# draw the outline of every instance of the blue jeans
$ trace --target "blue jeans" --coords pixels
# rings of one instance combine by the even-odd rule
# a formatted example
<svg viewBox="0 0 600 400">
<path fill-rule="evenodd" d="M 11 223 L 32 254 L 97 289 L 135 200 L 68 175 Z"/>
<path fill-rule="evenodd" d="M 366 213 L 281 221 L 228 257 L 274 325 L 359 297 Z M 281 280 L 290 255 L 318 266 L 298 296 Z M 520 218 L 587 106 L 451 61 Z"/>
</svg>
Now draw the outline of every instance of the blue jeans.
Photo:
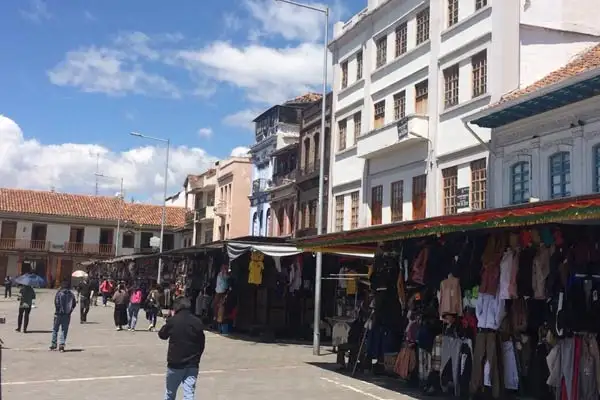
<svg viewBox="0 0 600 400">
<path fill-rule="evenodd" d="M 128 307 L 128 328 L 131 329 L 135 329 L 137 322 L 138 314 L 140 309 L 140 305 L 138 304 L 132 304 L 130 303 Z"/>
<path fill-rule="evenodd" d="M 59 346 L 64 346 L 66 341 L 70 323 L 71 315 L 55 315 L 54 320 L 52 333 L 51 344 L 52 348 L 57 346 L 57 338 Z M 61 331 L 59 336 L 59 330 Z"/>
<path fill-rule="evenodd" d="M 199 368 L 195 366 L 194 368 L 176 369 L 168 368 L 166 376 L 166 390 L 164 400 L 175 400 L 179 386 L 183 385 L 183 400 L 194 400 L 196 384 Z"/>
</svg>

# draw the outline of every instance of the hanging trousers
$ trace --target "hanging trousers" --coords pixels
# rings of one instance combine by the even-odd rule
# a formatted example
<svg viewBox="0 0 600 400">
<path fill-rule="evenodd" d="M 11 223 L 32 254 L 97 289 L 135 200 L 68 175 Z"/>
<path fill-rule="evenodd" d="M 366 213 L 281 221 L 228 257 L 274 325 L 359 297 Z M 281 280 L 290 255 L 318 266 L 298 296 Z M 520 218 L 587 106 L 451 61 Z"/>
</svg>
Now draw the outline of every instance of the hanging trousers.
<svg viewBox="0 0 600 400">
<path fill-rule="evenodd" d="M 490 366 L 490 376 L 492 384 L 492 396 L 497 399 L 500 398 L 500 392 L 501 388 L 498 361 L 498 357 L 497 336 L 495 332 L 479 332 L 476 337 L 474 354 L 473 359 L 473 372 L 470 384 L 470 390 L 472 394 L 477 394 L 483 386 L 484 363 L 487 360 Z"/>
</svg>

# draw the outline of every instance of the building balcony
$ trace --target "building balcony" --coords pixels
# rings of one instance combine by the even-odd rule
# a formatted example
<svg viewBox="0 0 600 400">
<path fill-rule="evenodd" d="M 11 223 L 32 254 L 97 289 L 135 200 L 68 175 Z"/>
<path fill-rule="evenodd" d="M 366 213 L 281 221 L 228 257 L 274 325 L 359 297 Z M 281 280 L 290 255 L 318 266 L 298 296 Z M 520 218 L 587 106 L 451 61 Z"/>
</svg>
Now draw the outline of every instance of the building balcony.
<svg viewBox="0 0 600 400">
<path fill-rule="evenodd" d="M 197 211 L 197 218 L 199 222 L 203 222 L 214 219 L 215 215 L 214 206 L 204 206 L 206 207 L 199 208 Z"/>
<path fill-rule="evenodd" d="M 370 159 L 375 158 L 410 147 L 417 143 L 429 141 L 429 125 L 427 116 L 417 115 L 413 114 L 362 135 L 358 138 L 357 151 L 358 158 Z"/>
<path fill-rule="evenodd" d="M 65 242 L 64 248 L 66 253 L 88 255 L 99 255 L 110 256 L 115 254 L 115 244 L 93 244 L 85 243 L 69 242 Z"/>
<path fill-rule="evenodd" d="M 296 238 L 300 238 L 304 237 L 315 236 L 317 235 L 317 229 L 316 227 L 314 228 L 303 228 L 296 231 Z"/>
<path fill-rule="evenodd" d="M 252 194 L 253 196 L 261 193 L 266 191 L 269 187 L 269 180 L 260 178 L 253 181 L 252 186 Z"/>
<path fill-rule="evenodd" d="M 231 207 L 228 203 L 224 201 L 219 201 L 216 205 L 214 209 L 214 213 L 218 216 L 223 218 L 229 216 L 231 213 Z"/>
<path fill-rule="evenodd" d="M 9 238 L 2 238 L 0 241 L 0 250 L 23 250 L 44 251 L 48 251 L 50 247 L 50 242 L 43 240 L 32 240 Z"/>
<path fill-rule="evenodd" d="M 295 169 L 293 170 L 285 173 L 279 174 L 273 176 L 273 183 L 272 188 L 284 185 L 291 183 L 294 183 L 297 175 L 297 170 Z"/>
</svg>

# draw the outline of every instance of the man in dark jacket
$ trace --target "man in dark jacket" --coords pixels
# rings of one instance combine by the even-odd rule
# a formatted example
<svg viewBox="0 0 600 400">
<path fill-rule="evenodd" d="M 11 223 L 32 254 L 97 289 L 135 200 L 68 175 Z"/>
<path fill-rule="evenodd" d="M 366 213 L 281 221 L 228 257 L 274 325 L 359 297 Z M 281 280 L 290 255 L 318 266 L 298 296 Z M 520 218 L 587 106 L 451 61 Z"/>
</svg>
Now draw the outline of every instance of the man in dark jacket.
<svg viewBox="0 0 600 400">
<path fill-rule="evenodd" d="M 71 315 L 76 306 L 76 297 L 70 289 L 70 281 L 63 281 L 60 289 L 55 296 L 54 305 L 55 303 L 55 311 L 53 327 L 50 350 L 57 350 L 57 338 L 59 342 L 58 350 L 64 353 L 66 340 L 70 323 Z M 58 337 L 59 329 L 61 333 L 60 337 Z"/>
<path fill-rule="evenodd" d="M 87 322 L 87 315 L 90 309 L 90 305 L 92 290 L 92 288 L 88 281 L 84 279 L 77 288 L 78 293 L 79 297 L 80 311 L 80 323 L 82 324 Z"/>
<path fill-rule="evenodd" d="M 186 298 L 177 298 L 174 303 L 173 308 L 174 314 L 159 331 L 158 336 L 163 340 L 169 340 L 167 360 L 166 391 L 165 400 L 175 400 L 178 388 L 182 383 L 184 394 L 184 399 L 194 399 L 200 360 L 205 348 L 205 337 L 201 320 L 192 314 L 190 300 Z"/>
</svg>

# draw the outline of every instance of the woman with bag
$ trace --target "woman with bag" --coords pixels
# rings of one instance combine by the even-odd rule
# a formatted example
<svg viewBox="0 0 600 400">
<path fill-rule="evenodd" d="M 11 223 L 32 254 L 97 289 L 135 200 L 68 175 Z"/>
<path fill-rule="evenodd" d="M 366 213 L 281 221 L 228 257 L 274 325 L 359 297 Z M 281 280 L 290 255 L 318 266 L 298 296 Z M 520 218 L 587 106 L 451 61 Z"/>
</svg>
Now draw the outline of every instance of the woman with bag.
<svg viewBox="0 0 600 400">
<path fill-rule="evenodd" d="M 157 319 L 160 313 L 160 293 L 156 286 L 157 285 L 153 285 L 151 290 L 147 297 L 145 307 L 146 314 L 146 318 L 150 323 L 148 330 L 153 331 L 156 327 Z"/>
<path fill-rule="evenodd" d="M 132 291 L 129 302 L 128 313 L 128 331 L 135 331 L 135 329 L 137 322 L 139 311 L 141 307 L 143 298 L 143 293 L 139 285 L 136 285 Z"/>
</svg>

